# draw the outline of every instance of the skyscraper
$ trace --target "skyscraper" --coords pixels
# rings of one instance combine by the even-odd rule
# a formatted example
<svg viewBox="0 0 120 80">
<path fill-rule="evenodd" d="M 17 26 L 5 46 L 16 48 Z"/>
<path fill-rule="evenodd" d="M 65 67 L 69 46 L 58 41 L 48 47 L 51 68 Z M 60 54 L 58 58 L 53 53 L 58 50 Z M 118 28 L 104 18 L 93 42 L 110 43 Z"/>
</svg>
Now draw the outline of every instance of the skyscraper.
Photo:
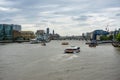
<svg viewBox="0 0 120 80">
<path fill-rule="evenodd" d="M 53 31 L 53 36 L 54 34 L 54 29 Z"/>
<path fill-rule="evenodd" d="M 49 28 L 47 28 L 46 31 L 47 34 L 49 34 Z"/>
</svg>

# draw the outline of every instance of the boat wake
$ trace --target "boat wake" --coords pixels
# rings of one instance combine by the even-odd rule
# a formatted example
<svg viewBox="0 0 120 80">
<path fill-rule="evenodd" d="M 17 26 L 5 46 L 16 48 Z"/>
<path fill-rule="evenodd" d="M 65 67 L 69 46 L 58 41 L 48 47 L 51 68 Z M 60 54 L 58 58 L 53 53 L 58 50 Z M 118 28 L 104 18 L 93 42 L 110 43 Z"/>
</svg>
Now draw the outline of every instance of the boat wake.
<svg viewBox="0 0 120 80">
<path fill-rule="evenodd" d="M 51 61 L 66 61 L 74 59 L 74 58 L 79 57 L 78 55 L 74 54 L 62 54 L 54 56 L 51 58 Z"/>
</svg>

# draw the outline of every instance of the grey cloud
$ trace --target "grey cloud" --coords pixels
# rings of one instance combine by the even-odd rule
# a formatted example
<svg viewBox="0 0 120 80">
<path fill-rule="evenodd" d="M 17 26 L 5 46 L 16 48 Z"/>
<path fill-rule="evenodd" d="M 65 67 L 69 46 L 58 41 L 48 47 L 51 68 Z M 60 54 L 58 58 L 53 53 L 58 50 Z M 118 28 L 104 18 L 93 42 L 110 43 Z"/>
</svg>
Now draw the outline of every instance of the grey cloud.
<svg viewBox="0 0 120 80">
<path fill-rule="evenodd" d="M 115 15 L 119 17 L 120 15 L 120 14 L 119 12 L 118 14 Z"/>
<path fill-rule="evenodd" d="M 78 24 L 78 26 L 91 26 L 89 24 L 85 23 L 82 23 Z"/>
<path fill-rule="evenodd" d="M 0 3 L 0 7 L 6 7 L 10 9 L 18 9 L 18 11 L 11 11 L 7 12 L 3 11 L 0 11 L 0 22 L 11 22 L 12 24 L 12 21 L 16 20 L 16 22 L 20 22 L 19 21 L 19 19 L 12 19 L 17 17 L 18 16 L 22 16 L 17 18 L 19 18 L 21 19 L 20 21 L 26 23 L 36 23 L 40 22 L 47 23 L 48 21 L 52 21 L 50 22 L 57 25 L 68 23 L 69 25 L 69 22 L 68 21 L 62 22 L 58 22 L 62 20 L 54 21 L 55 20 L 60 18 L 64 19 L 64 17 L 70 16 L 73 21 L 78 21 L 78 22 L 82 21 L 86 21 L 92 18 L 96 18 L 96 15 L 93 14 L 98 14 L 97 17 L 101 15 L 104 15 L 104 16 L 101 17 L 111 17 L 112 14 L 107 11 L 102 12 L 104 11 L 101 10 L 108 8 L 113 8 L 120 7 L 120 1 L 118 0 L 93 0 L 95 1 L 87 0 L 35 0 L 37 1 L 33 0 L 2 0 Z M 120 15 L 120 13 L 116 14 L 114 14 L 113 18 L 117 21 Z M 89 26 L 89 24 L 83 23 L 79 23 L 81 24 L 74 23 L 78 26 Z M 45 12 L 49 12 L 46 14 L 41 14 Z M 90 13 L 94 15 L 90 16 L 89 15 Z M 105 16 L 104 13 L 105 13 L 106 13 Z M 117 19 L 115 18 L 118 17 Z M 41 23 L 40 25 L 42 25 Z"/>
<path fill-rule="evenodd" d="M 69 24 L 65 22 L 55 21 L 50 21 L 50 23 L 55 24 L 59 24 L 57 25 L 62 24 Z"/>
<path fill-rule="evenodd" d="M 1 22 L 11 22 L 13 20 L 11 19 L 7 18 L 9 19 L 2 19 Z"/>
<path fill-rule="evenodd" d="M 73 20 L 80 21 L 85 21 L 94 16 L 87 16 L 83 15 L 83 16 L 76 17 L 72 17 Z"/>
<path fill-rule="evenodd" d="M 48 22 L 48 20 L 44 19 L 42 20 L 40 21 L 42 22 Z"/>
</svg>

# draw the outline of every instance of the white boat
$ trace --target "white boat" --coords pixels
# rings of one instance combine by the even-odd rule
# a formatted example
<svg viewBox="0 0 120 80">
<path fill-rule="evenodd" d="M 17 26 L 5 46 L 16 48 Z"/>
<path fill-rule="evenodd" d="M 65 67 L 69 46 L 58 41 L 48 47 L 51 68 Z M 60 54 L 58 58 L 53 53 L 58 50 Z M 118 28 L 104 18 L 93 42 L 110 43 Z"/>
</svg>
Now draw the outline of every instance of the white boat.
<svg viewBox="0 0 120 80">
<path fill-rule="evenodd" d="M 33 44 L 39 43 L 42 42 L 36 39 L 32 39 L 31 38 L 30 43 Z"/>
<path fill-rule="evenodd" d="M 73 46 L 66 48 L 64 51 L 64 53 L 79 53 L 80 51 L 80 47 L 74 46 Z"/>
</svg>

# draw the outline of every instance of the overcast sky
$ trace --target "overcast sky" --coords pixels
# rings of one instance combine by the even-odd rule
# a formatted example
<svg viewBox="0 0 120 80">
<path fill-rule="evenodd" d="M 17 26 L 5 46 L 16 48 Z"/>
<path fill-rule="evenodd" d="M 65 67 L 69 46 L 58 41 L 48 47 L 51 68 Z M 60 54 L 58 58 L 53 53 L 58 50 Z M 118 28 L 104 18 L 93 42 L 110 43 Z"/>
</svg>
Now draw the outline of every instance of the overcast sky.
<svg viewBox="0 0 120 80">
<path fill-rule="evenodd" d="M 59 33 L 61 35 L 80 35 L 84 32 L 90 32 L 96 29 L 101 29 L 105 30 L 107 24 L 110 31 L 120 28 L 120 0 L 0 0 L 0 23 L 18 24 L 22 25 L 22 30 L 30 30 L 35 31 L 38 29 L 43 29 L 45 30 L 49 26 L 51 33 L 54 28 L 55 32 L 55 33 Z"/>
</svg>

